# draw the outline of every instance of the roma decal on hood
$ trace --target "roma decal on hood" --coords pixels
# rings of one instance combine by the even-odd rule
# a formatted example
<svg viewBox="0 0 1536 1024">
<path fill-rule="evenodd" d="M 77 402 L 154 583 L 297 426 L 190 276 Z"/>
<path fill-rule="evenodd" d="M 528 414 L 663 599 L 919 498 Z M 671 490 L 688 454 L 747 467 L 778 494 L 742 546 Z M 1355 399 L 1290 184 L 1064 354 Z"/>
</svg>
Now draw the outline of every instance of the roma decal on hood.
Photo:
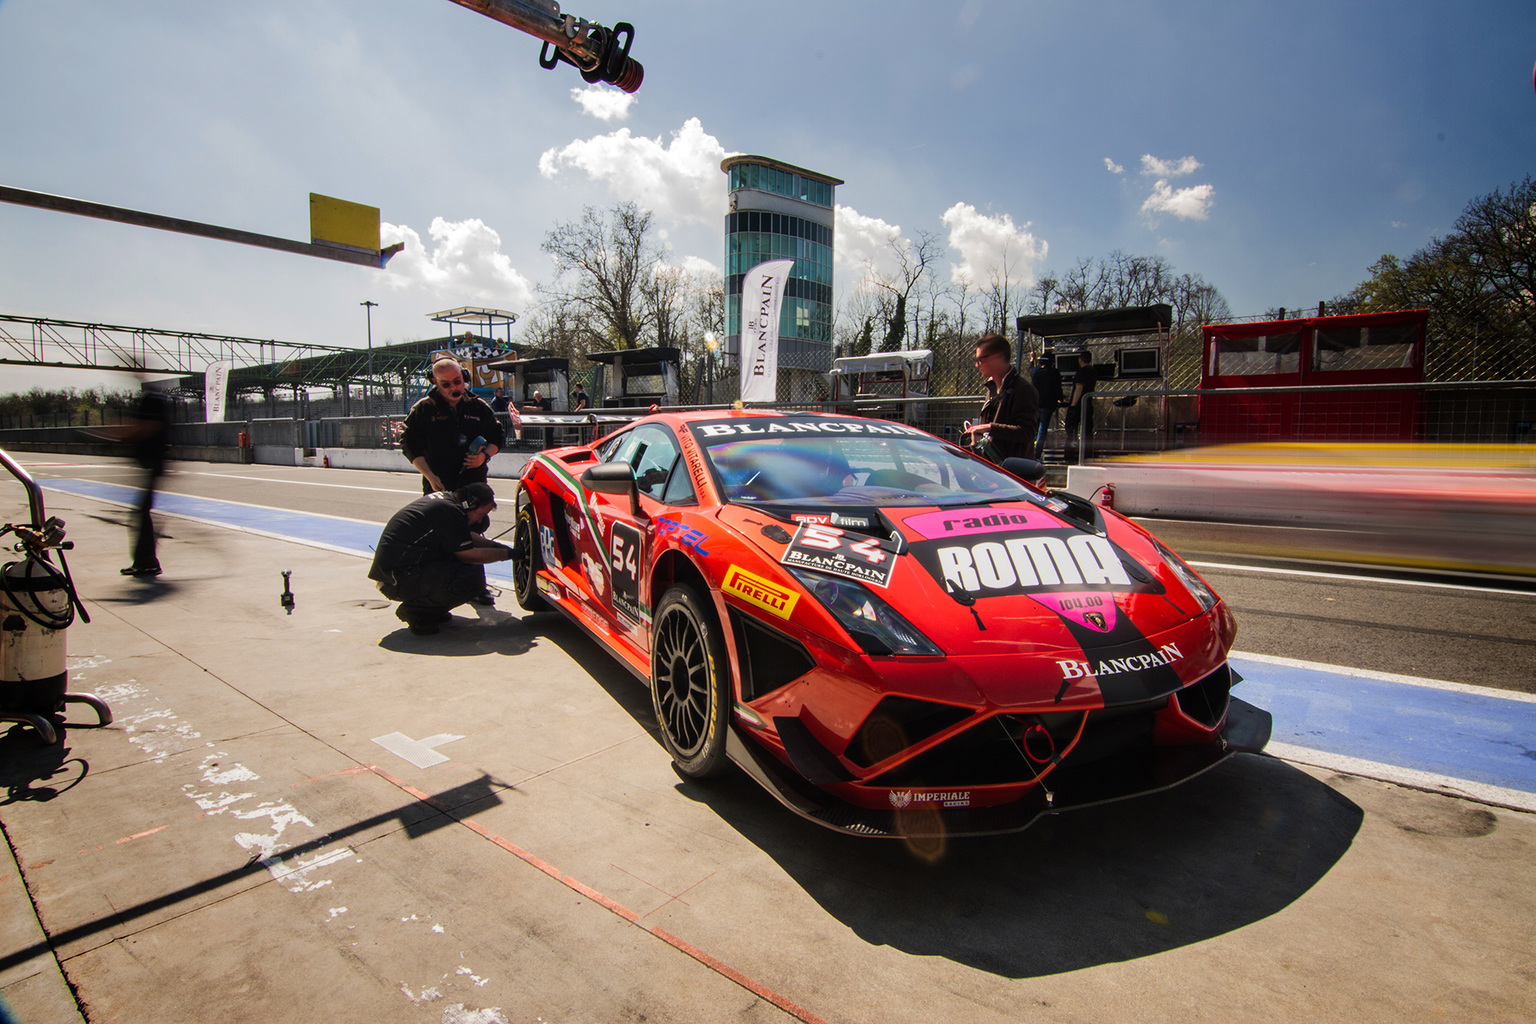
<svg viewBox="0 0 1536 1024">
<path fill-rule="evenodd" d="M 1009 535 L 984 533 L 943 540 L 915 542 L 911 552 L 943 589 L 949 583 L 978 598 L 1028 594 L 1032 596 L 1042 591 L 1129 590 L 1134 586 L 1113 545 L 1101 536 L 1063 530 Z"/>
</svg>

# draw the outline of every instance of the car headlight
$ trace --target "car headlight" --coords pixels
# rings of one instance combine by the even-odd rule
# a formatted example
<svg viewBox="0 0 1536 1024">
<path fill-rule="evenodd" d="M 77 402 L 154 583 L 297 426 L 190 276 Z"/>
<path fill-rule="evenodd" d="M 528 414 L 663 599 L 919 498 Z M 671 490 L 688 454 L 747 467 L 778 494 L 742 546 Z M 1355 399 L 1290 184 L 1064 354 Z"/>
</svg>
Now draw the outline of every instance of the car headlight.
<svg viewBox="0 0 1536 1024">
<path fill-rule="evenodd" d="M 852 580 L 791 568 L 791 572 L 804 586 L 834 617 L 868 655 L 902 655 L 943 656 L 943 652 L 907 620 L 864 585 Z"/>
<path fill-rule="evenodd" d="M 1219 598 L 1209 586 L 1175 553 L 1160 542 L 1156 544 L 1165 564 L 1178 578 L 1185 588 L 1197 601 L 1200 605 L 1202 612 L 1208 611 L 1218 603 Z"/>
</svg>

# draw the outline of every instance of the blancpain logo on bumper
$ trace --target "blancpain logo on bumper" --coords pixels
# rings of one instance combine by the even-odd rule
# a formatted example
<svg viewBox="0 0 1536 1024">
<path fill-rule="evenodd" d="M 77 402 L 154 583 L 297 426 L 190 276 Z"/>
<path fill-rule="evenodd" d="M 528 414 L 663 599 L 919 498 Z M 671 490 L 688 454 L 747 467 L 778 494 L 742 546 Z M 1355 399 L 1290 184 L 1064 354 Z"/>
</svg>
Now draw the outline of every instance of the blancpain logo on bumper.
<svg viewBox="0 0 1536 1024">
<path fill-rule="evenodd" d="M 942 545 L 935 549 L 942 581 L 951 581 L 968 592 L 984 596 L 1000 593 L 1018 593 L 1041 586 L 1131 586 L 1131 581 L 1110 543 L 1100 536 L 1080 534 L 1064 540 L 1050 536 L 1026 536 L 966 545 Z"/>
<path fill-rule="evenodd" d="M 1064 680 L 1083 678 L 1090 676 L 1097 678 L 1129 672 L 1138 672 L 1153 667 L 1170 665 L 1183 657 L 1176 644 L 1169 643 L 1161 646 L 1154 652 L 1126 657 L 1101 660 L 1095 665 L 1087 661 L 1069 660 L 1058 660 L 1057 664 L 1062 671 Z"/>
<path fill-rule="evenodd" d="M 896 809 L 903 809 L 914 804 L 940 804 L 945 807 L 965 807 L 971 804 L 971 791 L 935 791 L 927 792 L 907 790 L 893 790 L 887 795 L 891 806 Z"/>
</svg>

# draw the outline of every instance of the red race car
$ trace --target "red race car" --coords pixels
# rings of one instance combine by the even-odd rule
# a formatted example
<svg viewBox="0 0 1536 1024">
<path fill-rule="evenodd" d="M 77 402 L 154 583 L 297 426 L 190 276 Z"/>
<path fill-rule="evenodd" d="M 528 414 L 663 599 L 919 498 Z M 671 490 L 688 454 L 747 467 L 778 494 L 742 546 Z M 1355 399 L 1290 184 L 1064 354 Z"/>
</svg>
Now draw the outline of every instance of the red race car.
<svg viewBox="0 0 1536 1024">
<path fill-rule="evenodd" d="M 913 837 L 997 833 L 1023 829 L 1041 814 L 1167 788 L 1211 767 L 1235 751 L 1259 752 L 1270 737 L 1270 715 L 1229 695 L 1237 679 L 1226 663 L 1236 624 L 1220 598 L 1177 555 L 1131 521 L 1072 495 L 1046 491 L 927 433 L 898 423 L 842 415 L 717 411 L 652 414 L 588 446 L 545 451 L 528 461 L 516 495 L 517 527 L 524 554 L 513 566 L 517 598 L 528 611 L 553 606 L 593 636 L 650 687 L 662 740 L 683 775 L 705 778 L 737 764 L 797 814 L 851 834 Z"/>
</svg>

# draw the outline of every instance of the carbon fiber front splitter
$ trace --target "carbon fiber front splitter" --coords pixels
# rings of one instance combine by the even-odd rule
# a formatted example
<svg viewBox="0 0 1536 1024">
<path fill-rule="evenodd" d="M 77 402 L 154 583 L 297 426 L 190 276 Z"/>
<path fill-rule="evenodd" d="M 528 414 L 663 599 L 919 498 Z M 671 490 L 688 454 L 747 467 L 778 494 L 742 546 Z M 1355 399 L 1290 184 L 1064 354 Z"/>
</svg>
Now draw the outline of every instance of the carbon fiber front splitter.
<svg viewBox="0 0 1536 1024">
<path fill-rule="evenodd" d="M 1003 834 L 1025 830 L 1042 816 L 1117 801 L 1169 789 L 1203 773 L 1236 752 L 1261 753 L 1273 729 L 1270 713 L 1232 697 L 1224 727 L 1218 739 L 1203 745 L 1154 747 L 1074 767 L 1069 758 L 1042 783 L 1027 791 L 1021 800 L 1000 806 L 956 807 L 921 800 L 922 790 L 893 791 L 893 805 L 889 810 L 860 807 L 840 800 L 792 772 L 732 727 L 727 740 L 727 755 L 790 810 L 822 826 L 853 835 L 912 839 Z"/>
</svg>

